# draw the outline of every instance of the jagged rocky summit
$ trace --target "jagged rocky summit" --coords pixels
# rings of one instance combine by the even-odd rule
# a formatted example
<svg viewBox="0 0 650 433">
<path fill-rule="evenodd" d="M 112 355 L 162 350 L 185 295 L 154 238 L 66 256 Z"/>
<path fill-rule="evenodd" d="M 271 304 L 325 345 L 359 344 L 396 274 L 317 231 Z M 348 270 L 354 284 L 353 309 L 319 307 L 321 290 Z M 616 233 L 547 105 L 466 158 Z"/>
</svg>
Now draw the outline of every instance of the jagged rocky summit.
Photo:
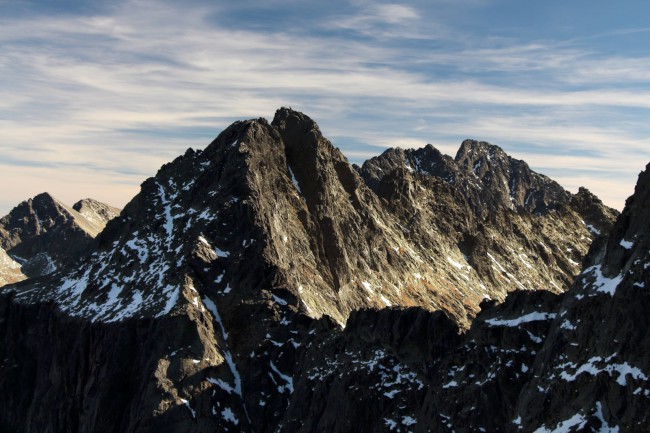
<svg viewBox="0 0 650 433">
<path fill-rule="evenodd" d="M 541 291 L 512 293 L 500 304 L 487 300 L 467 333 L 458 333 L 457 325 L 442 314 L 425 312 L 420 309 L 365 311 L 353 313 L 345 330 L 332 333 L 315 342 L 303 354 L 301 372 L 294 380 L 296 391 L 284 420 L 290 431 L 354 431 L 355 425 L 362 425 L 365 431 L 462 432 L 649 432 L 650 368 L 648 327 L 650 263 L 650 168 L 648 164 L 623 212 L 607 235 L 591 247 L 582 272 L 570 290 L 562 295 Z"/>
<path fill-rule="evenodd" d="M 455 362 L 473 364 L 474 349 L 465 349 L 466 336 L 484 332 L 486 342 L 501 328 L 499 314 L 511 313 L 530 298 L 550 308 L 562 299 L 540 289 L 561 293 L 570 286 L 594 237 L 611 229 L 615 214 L 587 191 L 574 196 L 488 143 L 465 141 L 455 160 L 441 155 L 431 146 L 415 151 L 390 150 L 360 167 L 353 167 L 305 114 L 280 108 L 271 124 L 262 119 L 234 123 L 203 151 L 189 150 L 142 184 L 141 192 L 107 225 L 79 266 L 72 266 L 45 277 L 5 287 L 0 303 L 3 372 L 0 382 L 7 409 L 0 409 L 0 425 L 8 430 L 41 431 L 215 431 L 408 431 L 419 428 L 441 429 L 435 390 L 437 377 Z M 487 299 L 506 302 L 484 314 L 495 314 L 495 326 L 464 332 Z M 542 345 L 546 321 L 535 320 L 530 345 Z M 503 427 L 513 408 L 506 405 L 492 424 Z M 480 360 L 497 369 L 499 357 L 486 352 Z M 524 377 L 509 388 L 523 387 Z M 514 290 L 530 291 L 507 297 Z M 537 350 L 523 351 L 533 358 Z M 57 342 L 43 348 L 42 341 Z"/>
<path fill-rule="evenodd" d="M 7 215 L 0 219 L 0 286 L 22 280 L 28 277 L 32 278 L 42 276 L 74 263 L 91 248 L 92 241 L 103 229 L 108 221 L 118 215 L 121 210 L 92 199 L 85 199 L 76 203 L 70 208 L 47 193 L 42 193 L 19 204 Z"/>
</svg>

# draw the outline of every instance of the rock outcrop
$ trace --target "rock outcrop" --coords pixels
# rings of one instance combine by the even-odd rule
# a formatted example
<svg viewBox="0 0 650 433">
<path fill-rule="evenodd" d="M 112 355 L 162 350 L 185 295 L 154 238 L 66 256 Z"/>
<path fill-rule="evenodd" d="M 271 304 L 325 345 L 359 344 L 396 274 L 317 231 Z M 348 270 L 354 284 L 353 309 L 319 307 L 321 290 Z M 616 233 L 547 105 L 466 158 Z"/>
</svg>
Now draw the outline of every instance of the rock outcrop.
<svg viewBox="0 0 650 433">
<path fill-rule="evenodd" d="M 105 228 L 80 263 L 46 276 L 4 287 L 0 292 L 0 391 L 5 397 L 0 413 L 0 429 L 7 431 L 164 432 L 452 431 L 516 431 L 517 426 L 533 426 L 532 413 L 519 413 L 520 391 L 529 385 L 554 331 L 559 308 L 571 297 L 533 289 L 560 291 L 571 285 L 593 236 L 586 225 L 607 223 L 609 215 L 585 204 L 603 220 L 582 220 L 582 214 L 571 204 L 572 196 L 551 186 L 546 192 L 547 179 L 514 162 L 517 186 L 512 200 L 502 192 L 487 194 L 496 184 L 463 169 L 461 165 L 428 146 L 423 156 L 405 166 L 403 156 L 410 153 L 392 149 L 394 160 L 376 159 L 376 171 L 353 168 L 307 116 L 289 109 L 279 109 L 272 123 L 259 119 L 234 123 L 203 151 L 190 149 L 142 184 L 141 191 Z M 597 243 L 607 257 L 610 243 L 604 236 Z M 493 179 L 507 176 L 494 166 Z M 537 426 L 554 419 L 539 417 Z"/>
</svg>

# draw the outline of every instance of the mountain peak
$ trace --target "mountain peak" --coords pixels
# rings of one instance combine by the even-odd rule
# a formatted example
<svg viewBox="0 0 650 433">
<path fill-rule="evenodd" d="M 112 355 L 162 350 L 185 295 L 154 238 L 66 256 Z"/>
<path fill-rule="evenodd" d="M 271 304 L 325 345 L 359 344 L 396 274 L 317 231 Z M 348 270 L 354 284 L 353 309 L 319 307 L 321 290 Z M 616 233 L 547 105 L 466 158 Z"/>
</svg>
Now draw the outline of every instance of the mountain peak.
<svg viewBox="0 0 650 433">
<path fill-rule="evenodd" d="M 650 164 L 647 164 L 645 171 L 640 172 L 634 193 L 626 201 L 625 208 L 618 218 L 610 234 L 603 260 L 603 268 L 608 275 L 622 275 L 631 268 L 641 263 L 647 262 L 650 254 L 650 208 L 648 204 L 650 200 Z"/>
<path fill-rule="evenodd" d="M 276 111 L 272 124 L 279 129 L 287 131 L 303 132 L 312 132 L 315 134 L 320 135 L 320 129 L 316 122 L 308 116 L 301 112 L 292 109 L 288 107 L 282 107 Z"/>
<path fill-rule="evenodd" d="M 98 233 L 102 231 L 107 223 L 119 215 L 122 209 L 119 209 L 91 198 L 85 198 L 73 204 L 72 208 L 95 226 L 95 229 Z"/>
<path fill-rule="evenodd" d="M 608 233 L 611 229 L 613 225 L 620 213 L 614 209 L 607 207 L 599 198 L 584 187 L 580 187 L 578 191 L 571 199 L 571 204 L 583 218 L 591 233 L 597 236 Z"/>
<path fill-rule="evenodd" d="M 22 264 L 22 272 L 31 278 L 48 274 L 61 267 L 77 260 L 89 247 L 95 237 L 104 227 L 107 221 L 113 217 L 119 210 L 96 201 L 85 200 L 78 203 L 80 212 L 67 206 L 45 191 L 20 203 L 7 215 L 0 220 L 0 245 L 12 259 Z M 97 212 L 102 209 L 101 215 Z"/>
<path fill-rule="evenodd" d="M 461 144 L 454 159 L 461 164 L 465 162 L 468 158 L 474 160 L 480 157 L 485 157 L 488 159 L 495 157 L 503 158 L 507 157 L 506 153 L 498 146 L 484 141 L 480 141 L 472 139 L 465 139 Z"/>
<path fill-rule="evenodd" d="M 30 200 L 35 203 L 52 204 L 60 204 L 61 202 L 54 197 L 48 192 L 42 192 L 27 201 L 31 201 Z"/>
<path fill-rule="evenodd" d="M 486 202 L 493 206 L 498 205 L 521 212 L 544 213 L 569 202 L 571 194 L 566 191 L 556 182 L 543 175 L 532 171 L 526 162 L 512 158 L 499 147 L 486 142 L 465 139 L 458 151 L 455 160 L 460 167 L 478 178 L 487 190 Z"/>
</svg>

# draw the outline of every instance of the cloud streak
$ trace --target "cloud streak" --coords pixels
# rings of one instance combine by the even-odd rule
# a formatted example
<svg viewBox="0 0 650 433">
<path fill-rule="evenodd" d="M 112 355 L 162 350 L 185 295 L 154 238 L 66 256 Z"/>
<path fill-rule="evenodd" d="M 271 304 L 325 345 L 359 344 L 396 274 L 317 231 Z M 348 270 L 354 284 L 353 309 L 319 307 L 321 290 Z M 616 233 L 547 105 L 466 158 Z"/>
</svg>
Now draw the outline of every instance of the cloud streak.
<svg viewBox="0 0 650 433">
<path fill-rule="evenodd" d="M 188 147 L 203 147 L 234 119 L 270 116 L 280 105 L 290 105 L 316 118 L 324 132 L 357 163 L 374 147 L 421 146 L 429 142 L 452 154 L 463 138 L 488 139 L 540 169 L 566 170 L 566 187 L 575 189 L 574 180 L 579 179 L 617 208 L 631 191 L 637 173 L 650 158 L 650 130 L 644 121 L 650 107 L 650 87 L 643 73 L 650 64 L 650 58 L 597 53 L 583 42 L 489 38 L 459 32 L 418 3 L 409 4 L 341 3 L 341 12 L 293 17 L 291 23 L 302 23 L 286 29 L 229 21 L 237 11 L 198 2 L 189 7 L 165 2 L 125 1 L 95 14 L 32 15 L 0 18 L 0 90 L 4 96 L 0 100 L 0 185 L 30 184 L 61 171 L 58 182 L 44 182 L 40 189 L 3 188 L 0 214 L 8 212 L 7 202 L 14 204 L 46 188 L 61 188 L 60 199 L 70 202 L 84 196 L 94 196 L 120 206 L 128 200 L 142 180 Z M 124 196 L 109 193 L 113 172 L 118 183 L 132 182 L 132 187 L 119 189 Z M 621 180 L 610 188 L 598 181 L 596 173 Z M 93 177 L 107 182 L 107 186 L 90 191 Z"/>
</svg>

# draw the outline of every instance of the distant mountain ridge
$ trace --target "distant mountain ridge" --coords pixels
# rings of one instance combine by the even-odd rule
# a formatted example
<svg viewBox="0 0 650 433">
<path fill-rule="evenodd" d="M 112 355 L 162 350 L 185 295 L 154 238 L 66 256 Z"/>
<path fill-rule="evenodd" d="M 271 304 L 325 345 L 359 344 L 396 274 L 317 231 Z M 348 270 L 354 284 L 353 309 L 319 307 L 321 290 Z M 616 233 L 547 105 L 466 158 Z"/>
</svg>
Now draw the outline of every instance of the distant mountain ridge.
<svg viewBox="0 0 650 433">
<path fill-rule="evenodd" d="M 11 264 L 1 265 L 0 269 L 19 269 L 12 278 L 5 279 L 4 284 L 30 277 L 37 277 L 49 274 L 76 261 L 87 251 L 96 235 L 102 231 L 107 222 L 119 214 L 120 210 L 92 199 L 81 200 L 70 208 L 47 193 L 42 193 L 19 204 L 7 215 L 0 219 L 0 248 L 9 256 L 11 261 L 19 264 L 18 268 Z M 0 278 L 0 286 L 4 282 Z"/>
<path fill-rule="evenodd" d="M 416 150 L 393 149 L 355 169 L 321 133 L 316 122 L 303 114 L 283 107 L 270 123 L 263 119 L 235 122 L 204 150 L 189 150 L 142 184 L 141 192 L 105 227 L 81 262 L 51 275 L 5 287 L 0 302 L 0 334 L 0 357 L 15 370 L 0 375 L 6 409 L 0 409 L 0 427 L 8 430 L 61 431 L 64 427 L 93 432 L 258 431 L 469 431 L 480 426 L 488 431 L 513 431 L 519 392 L 523 389 L 565 295 L 553 295 L 571 287 L 590 246 L 609 245 L 607 234 L 616 214 L 585 190 L 573 195 L 488 143 L 464 142 L 455 161 L 429 146 Z M 540 426 L 555 419 L 521 413 L 521 426 Z M 45 338 L 57 343 L 42 347 Z"/>
<path fill-rule="evenodd" d="M 586 220 L 599 219 L 596 223 L 599 230 L 606 231 L 610 228 L 618 212 L 602 204 L 600 200 L 583 187 L 576 196 L 565 190 L 556 182 L 546 176 L 531 170 L 526 162 L 509 157 L 500 147 L 486 142 L 467 139 L 463 141 L 454 158 L 443 154 L 431 145 L 418 149 L 408 149 L 394 148 L 386 150 L 382 155 L 369 159 L 358 169 L 367 184 L 376 192 L 384 176 L 399 168 L 404 168 L 413 173 L 421 173 L 439 178 L 452 185 L 464 196 L 482 218 L 497 209 L 510 209 L 520 213 L 543 214 L 569 204 L 578 197 L 582 197 L 585 206 L 593 206 L 596 214 L 592 216 L 585 213 Z"/>
</svg>

